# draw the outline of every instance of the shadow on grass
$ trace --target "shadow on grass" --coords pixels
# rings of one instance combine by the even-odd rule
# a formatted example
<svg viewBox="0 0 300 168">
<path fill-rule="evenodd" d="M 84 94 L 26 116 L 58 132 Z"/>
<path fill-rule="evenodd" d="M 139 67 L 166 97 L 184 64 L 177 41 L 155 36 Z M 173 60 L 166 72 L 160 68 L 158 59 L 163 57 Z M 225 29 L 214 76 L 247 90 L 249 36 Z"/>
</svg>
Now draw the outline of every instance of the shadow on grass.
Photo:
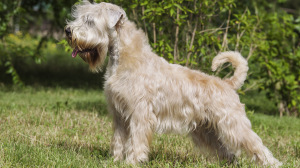
<svg viewBox="0 0 300 168">
<path fill-rule="evenodd" d="M 167 163 L 168 167 L 180 167 L 184 166 L 185 167 L 190 167 L 192 166 L 199 167 L 207 166 L 212 167 L 220 167 L 237 166 L 232 163 L 228 163 L 228 161 L 226 160 L 220 160 L 212 156 L 206 155 L 208 156 L 204 156 L 201 154 L 192 152 L 190 153 L 183 153 L 175 151 L 167 150 L 163 150 L 165 151 L 154 151 L 150 152 L 149 159 L 150 163 L 145 163 L 145 165 L 150 166 L 154 165 L 158 162 L 165 163 L 163 164 Z"/>
<path fill-rule="evenodd" d="M 59 66 L 55 67 L 48 65 L 43 66 L 39 65 L 35 65 L 35 67 L 28 68 L 28 67 L 19 67 L 18 71 L 21 78 L 25 84 L 30 85 L 40 85 L 49 87 L 54 87 L 58 86 L 62 87 L 85 88 L 98 88 L 103 89 L 103 73 L 97 74 L 90 72 L 87 67 L 79 66 L 65 66 L 67 67 Z"/>
<path fill-rule="evenodd" d="M 107 104 L 104 98 L 103 99 L 95 98 L 96 99 L 81 100 L 63 101 L 57 101 L 56 103 L 52 103 L 50 106 L 51 110 L 58 114 L 59 113 L 63 111 L 75 110 L 76 111 L 83 111 L 87 112 L 96 113 L 100 116 L 105 116 L 108 114 L 107 105 Z"/>
<path fill-rule="evenodd" d="M 151 151 L 149 155 L 149 159 L 150 163 L 148 164 L 151 164 L 151 162 L 160 162 L 169 163 L 173 163 L 174 166 L 177 166 L 174 164 L 178 164 L 183 165 L 193 162 L 191 163 L 195 163 L 199 161 L 200 158 L 201 157 L 195 154 L 191 155 L 187 154 L 184 154 L 184 155 L 175 151 L 166 150 L 164 151 Z"/>
<path fill-rule="evenodd" d="M 95 112 L 99 114 L 100 116 L 107 115 L 108 113 L 107 109 L 107 105 L 105 101 L 106 100 L 95 100 L 93 101 L 83 101 L 75 102 L 75 109 L 79 111 L 84 111 Z"/>
<path fill-rule="evenodd" d="M 73 143 L 62 141 L 57 144 L 56 143 L 57 148 L 60 148 L 64 150 L 70 151 L 70 150 L 85 157 L 86 158 L 91 158 L 89 157 L 95 158 L 98 160 L 110 160 L 111 156 L 110 157 L 110 152 L 108 147 L 104 147 L 99 145 L 81 144 Z"/>
<path fill-rule="evenodd" d="M 103 77 L 105 72 L 95 73 L 90 71 L 87 63 L 83 62 L 80 58 L 74 59 L 67 57 L 65 53 L 59 55 L 53 55 L 45 57 L 45 61 L 40 64 L 36 64 L 32 59 L 27 58 L 17 59 L 13 59 L 13 64 L 20 78 L 25 85 L 37 86 L 54 87 L 62 87 L 85 88 L 98 88 L 103 89 L 104 78 Z M 7 69 L 4 67 L 0 67 L 0 84 L 11 85 L 12 83 L 12 76 L 6 73 Z"/>
</svg>

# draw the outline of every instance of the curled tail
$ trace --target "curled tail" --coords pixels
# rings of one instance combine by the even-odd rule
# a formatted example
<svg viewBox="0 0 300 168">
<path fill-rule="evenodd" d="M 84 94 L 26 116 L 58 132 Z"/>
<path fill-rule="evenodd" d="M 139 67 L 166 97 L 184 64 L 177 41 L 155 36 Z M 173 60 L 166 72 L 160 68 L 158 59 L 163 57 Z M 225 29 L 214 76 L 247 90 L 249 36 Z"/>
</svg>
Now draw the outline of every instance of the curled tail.
<svg viewBox="0 0 300 168">
<path fill-rule="evenodd" d="M 238 52 L 230 51 L 225 52 L 220 53 L 215 57 L 214 58 L 212 64 L 212 71 L 216 71 L 217 68 L 223 64 L 227 62 L 230 62 L 235 69 L 234 74 L 231 78 L 224 80 L 227 82 L 236 90 L 240 88 L 243 85 L 246 78 L 248 69 L 249 69 L 248 66 L 247 60 Z"/>
</svg>

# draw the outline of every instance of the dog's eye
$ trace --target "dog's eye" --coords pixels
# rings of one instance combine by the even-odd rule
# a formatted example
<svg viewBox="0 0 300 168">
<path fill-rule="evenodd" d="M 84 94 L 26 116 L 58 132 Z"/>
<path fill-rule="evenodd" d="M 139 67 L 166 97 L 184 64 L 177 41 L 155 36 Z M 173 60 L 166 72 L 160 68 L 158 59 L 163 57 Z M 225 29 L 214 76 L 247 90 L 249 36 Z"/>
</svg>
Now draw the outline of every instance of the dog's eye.
<svg viewBox="0 0 300 168">
<path fill-rule="evenodd" d="M 90 20 L 88 20 L 87 19 L 86 24 L 90 26 L 94 26 L 95 22 L 94 24 L 94 21 Z"/>
<path fill-rule="evenodd" d="M 94 26 L 95 24 L 92 18 L 88 16 L 86 16 L 85 19 L 85 23 L 89 26 Z"/>
</svg>

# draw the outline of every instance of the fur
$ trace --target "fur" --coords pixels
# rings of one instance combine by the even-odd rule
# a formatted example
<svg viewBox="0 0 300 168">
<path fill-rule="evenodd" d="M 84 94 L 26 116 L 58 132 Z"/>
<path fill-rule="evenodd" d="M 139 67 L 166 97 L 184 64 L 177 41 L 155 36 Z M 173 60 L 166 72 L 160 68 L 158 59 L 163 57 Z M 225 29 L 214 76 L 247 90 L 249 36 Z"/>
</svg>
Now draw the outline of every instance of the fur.
<svg viewBox="0 0 300 168">
<path fill-rule="evenodd" d="M 153 133 L 164 133 L 173 132 L 181 134 L 189 134 L 200 150 L 209 149 L 213 154 L 217 154 L 220 159 L 226 159 L 232 162 L 234 157 L 238 156 L 243 148 L 250 156 L 259 163 L 266 166 L 277 167 L 282 165 L 263 144 L 261 139 L 251 128 L 251 124 L 245 113 L 245 107 L 240 101 L 236 90 L 242 86 L 246 78 L 248 69 L 247 61 L 237 52 L 224 52 L 215 57 L 212 64 L 212 69 L 215 70 L 225 62 L 231 62 L 235 70 L 233 77 L 223 80 L 217 77 L 213 76 L 175 64 L 170 64 L 164 59 L 156 55 L 152 50 L 145 34 L 141 29 L 137 29 L 135 24 L 127 19 L 126 14 L 122 8 L 108 3 L 92 4 L 87 1 L 74 6 L 72 13 L 74 20 L 69 22 L 65 29 L 68 41 L 74 49 L 73 58 L 78 54 L 90 65 L 91 70 L 96 71 L 100 70 L 108 53 L 109 57 L 105 78 L 106 80 L 104 89 L 108 104 L 108 108 L 113 117 L 113 126 L 114 132 L 111 145 L 111 153 L 116 161 L 125 159 L 129 163 L 133 164 L 148 161 L 148 155 Z"/>
</svg>

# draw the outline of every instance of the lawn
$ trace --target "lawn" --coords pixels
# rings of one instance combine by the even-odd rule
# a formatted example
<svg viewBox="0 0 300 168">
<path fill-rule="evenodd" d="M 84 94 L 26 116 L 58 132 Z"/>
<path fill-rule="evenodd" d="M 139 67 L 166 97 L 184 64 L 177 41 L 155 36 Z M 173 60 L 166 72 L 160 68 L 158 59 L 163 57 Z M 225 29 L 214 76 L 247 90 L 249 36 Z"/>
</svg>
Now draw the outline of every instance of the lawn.
<svg viewBox="0 0 300 168">
<path fill-rule="evenodd" d="M 109 153 L 109 145 L 112 134 L 111 125 L 112 121 L 106 110 L 106 102 L 103 93 L 100 89 L 74 88 L 58 87 L 36 87 L 28 86 L 21 89 L 2 86 L 0 88 L 0 167 L 131 167 L 121 162 L 114 163 Z M 260 136 L 267 147 L 272 151 L 276 158 L 283 162 L 285 167 L 300 167 L 300 120 L 295 118 L 287 117 L 281 118 L 248 112 L 248 115 L 252 122 L 253 128 Z M 155 135 L 151 149 L 149 162 L 139 165 L 142 167 L 226 167 L 226 165 L 216 159 L 209 156 L 203 155 L 195 149 L 189 138 L 183 136 L 173 135 Z M 254 167 L 254 164 L 244 156 L 238 160 L 239 164 L 237 166 L 231 165 L 231 167 Z"/>
</svg>

